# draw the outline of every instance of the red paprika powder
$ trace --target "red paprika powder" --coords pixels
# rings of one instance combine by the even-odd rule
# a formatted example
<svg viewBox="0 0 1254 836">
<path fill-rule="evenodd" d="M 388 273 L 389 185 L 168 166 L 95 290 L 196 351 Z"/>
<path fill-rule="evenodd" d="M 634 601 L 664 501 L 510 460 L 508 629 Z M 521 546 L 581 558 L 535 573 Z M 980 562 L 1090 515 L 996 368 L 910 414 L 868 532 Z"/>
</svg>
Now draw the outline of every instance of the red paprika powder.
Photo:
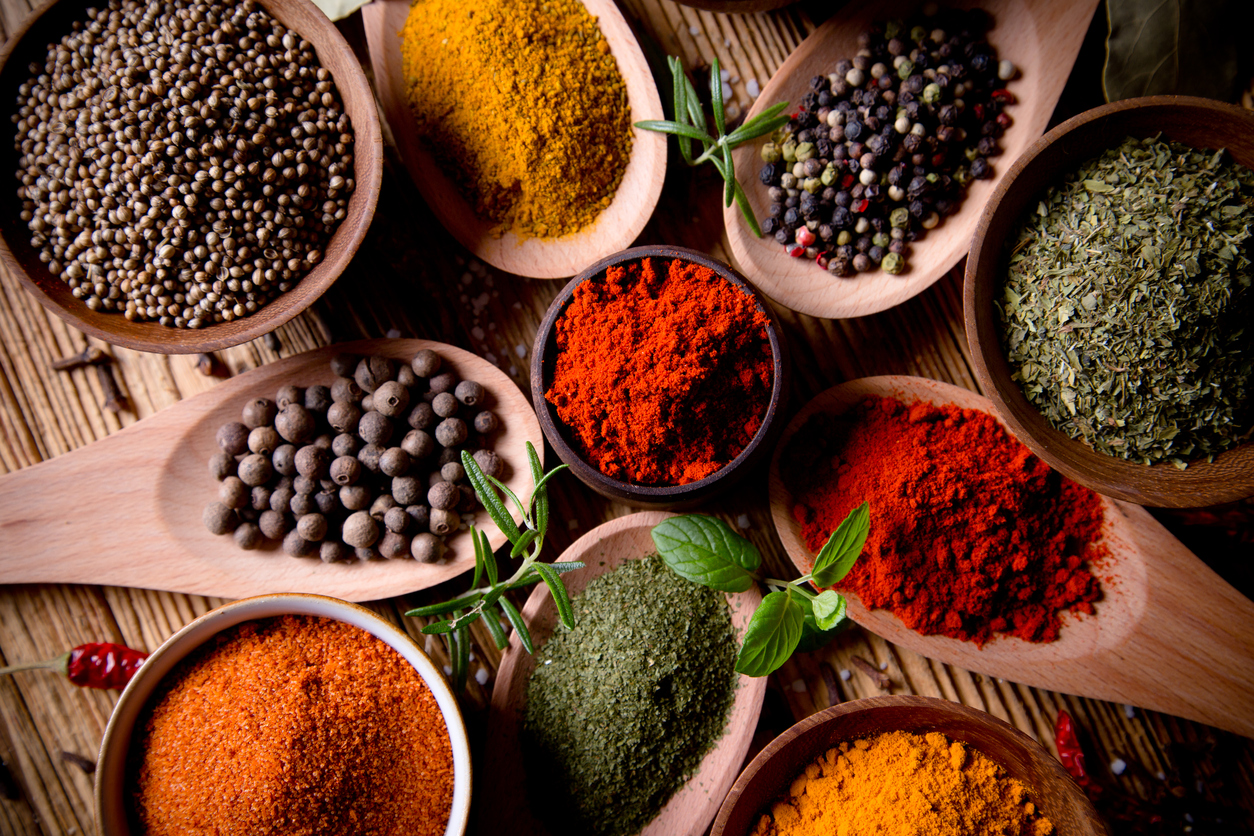
<svg viewBox="0 0 1254 836">
<path fill-rule="evenodd" d="M 862 555 L 840 586 L 857 594 L 866 607 L 888 609 L 921 634 L 941 634 L 981 645 L 1001 633 L 1037 643 L 1058 638 L 1062 610 L 1092 613 L 1092 603 L 1100 598 L 1100 584 L 1087 565 L 1109 554 L 1099 540 L 1103 514 L 1098 495 L 1067 480 L 1030 453 L 991 416 L 978 411 L 870 397 L 841 416 L 816 415 L 790 440 L 781 471 L 794 499 L 794 513 L 810 551 L 817 552 L 848 512 L 865 499 L 870 503 L 870 533 Z"/>
<path fill-rule="evenodd" d="M 750 294 L 703 265 L 682 260 L 645 259 L 607 268 L 606 275 L 580 283 L 556 325 L 557 354 L 553 381 L 545 396 L 567 428 L 573 445 L 589 463 L 611 478 L 644 485 L 688 484 L 713 474 L 737 457 L 759 430 L 771 395 L 773 364 L 766 317 Z"/>
</svg>

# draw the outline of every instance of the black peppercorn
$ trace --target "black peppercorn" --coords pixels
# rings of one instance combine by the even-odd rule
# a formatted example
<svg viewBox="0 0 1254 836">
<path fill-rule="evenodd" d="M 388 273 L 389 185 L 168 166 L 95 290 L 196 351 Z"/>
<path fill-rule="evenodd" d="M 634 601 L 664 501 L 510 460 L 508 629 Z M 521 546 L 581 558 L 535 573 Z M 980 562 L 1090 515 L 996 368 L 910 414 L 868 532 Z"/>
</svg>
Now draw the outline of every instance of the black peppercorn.
<svg viewBox="0 0 1254 836">
<path fill-rule="evenodd" d="M 785 213 L 783 220 L 783 225 L 792 227 L 795 229 L 801 222 L 801 217 L 797 208 L 789 208 Z"/>
<path fill-rule="evenodd" d="M 992 169 L 983 157 L 978 157 L 971 163 L 970 170 L 971 176 L 977 179 L 986 179 L 992 177 Z"/>
<path fill-rule="evenodd" d="M 760 226 L 764 234 L 772 237 L 778 228 L 778 222 L 776 217 L 768 216 L 762 220 Z M 772 207 L 772 210 L 780 205 L 775 203 Z"/>
<path fill-rule="evenodd" d="M 760 182 L 765 185 L 769 185 L 773 183 L 779 178 L 781 166 L 776 163 L 765 163 L 760 170 L 759 175 Z"/>
<path fill-rule="evenodd" d="M 786 228 L 780 228 L 774 233 L 774 237 L 777 243 L 784 245 L 789 244 L 792 239 L 792 232 Z"/>
</svg>

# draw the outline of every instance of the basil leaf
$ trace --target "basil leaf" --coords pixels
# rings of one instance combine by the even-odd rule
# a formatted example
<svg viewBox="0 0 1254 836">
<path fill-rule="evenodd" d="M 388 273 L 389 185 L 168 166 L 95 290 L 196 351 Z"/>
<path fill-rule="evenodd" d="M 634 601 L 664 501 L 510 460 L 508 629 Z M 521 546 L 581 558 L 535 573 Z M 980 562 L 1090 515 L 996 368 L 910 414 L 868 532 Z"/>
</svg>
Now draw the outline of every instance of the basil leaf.
<svg viewBox="0 0 1254 836">
<path fill-rule="evenodd" d="M 751 572 L 761 564 L 761 557 L 754 545 L 733 531 L 722 520 L 702 515 L 686 515 L 666 519 L 652 529 L 652 538 L 664 562 L 681 577 L 710 588 L 726 592 L 742 592 L 748 590 L 753 583 Z"/>
<path fill-rule="evenodd" d="M 865 502 L 847 516 L 833 533 L 816 558 L 811 574 L 815 587 L 828 587 L 840 581 L 846 576 L 861 553 L 869 532 L 869 504 Z"/>
<path fill-rule="evenodd" d="M 806 617 L 803 624 L 802 636 L 797 648 L 797 652 L 810 652 L 820 649 L 828 644 L 837 636 L 844 632 L 853 622 L 847 618 L 841 619 L 833 628 L 826 630 L 820 629 L 811 611 Z"/>
<path fill-rule="evenodd" d="M 836 626 L 846 615 L 846 601 L 843 596 L 832 590 L 825 590 L 810 602 L 812 611 L 817 627 L 821 630 L 829 630 Z"/>
<path fill-rule="evenodd" d="M 800 641 L 804 619 L 804 608 L 791 591 L 775 591 L 765 597 L 750 621 L 735 666 L 737 672 L 751 676 L 766 676 L 780 667 L 791 655 Z"/>
</svg>

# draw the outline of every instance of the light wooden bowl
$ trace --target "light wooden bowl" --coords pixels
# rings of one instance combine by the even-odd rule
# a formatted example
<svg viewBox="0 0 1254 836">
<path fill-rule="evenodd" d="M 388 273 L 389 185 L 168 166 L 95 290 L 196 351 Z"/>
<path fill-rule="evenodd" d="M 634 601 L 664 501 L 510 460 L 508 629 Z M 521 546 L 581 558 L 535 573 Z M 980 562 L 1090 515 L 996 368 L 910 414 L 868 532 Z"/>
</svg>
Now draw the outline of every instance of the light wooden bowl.
<svg viewBox="0 0 1254 836">
<path fill-rule="evenodd" d="M 779 9 L 791 4 L 797 0 L 675 0 L 681 4 L 708 11 L 732 14 L 748 14 Z"/>
<path fill-rule="evenodd" d="M 538 329 L 532 354 L 531 377 L 531 394 L 544 435 L 559 457 L 581 481 L 603 496 L 639 507 L 652 508 L 685 508 L 694 506 L 730 488 L 767 455 L 778 432 L 780 407 L 786 400 L 790 377 L 790 367 L 786 345 L 779 322 L 770 307 L 753 286 L 732 268 L 695 250 L 666 246 L 646 246 L 626 250 L 601 260 L 584 270 L 565 287 L 551 305 Z M 603 276 L 607 267 L 651 257 L 687 260 L 709 268 L 734 285 L 751 293 L 768 320 L 767 333 L 772 352 L 774 384 L 762 424 L 754 438 L 734 460 L 715 473 L 703 479 L 683 485 L 649 486 L 631 483 L 609 477 L 584 459 L 569 440 L 568 433 L 555 408 L 544 396 L 552 383 L 556 359 L 556 323 L 581 283 Z"/>
<path fill-rule="evenodd" d="M 460 836 L 465 833 L 469 815 L 471 794 L 471 760 L 465 725 L 457 702 L 447 682 L 423 650 L 403 630 L 362 606 L 323 596 L 294 594 L 275 594 L 235 601 L 201 616 L 167 639 L 140 667 L 118 700 L 105 731 L 95 773 L 96 836 L 130 836 L 127 808 L 127 756 L 135 725 L 145 704 L 167 674 L 190 653 L 222 631 L 247 621 L 290 614 L 325 617 L 354 625 L 387 643 L 415 668 L 433 694 L 445 721 L 453 749 L 454 787 L 450 817 L 444 836 Z"/>
<path fill-rule="evenodd" d="M 648 222 L 660 195 L 666 168 L 666 139 L 662 134 L 634 129 L 631 158 L 613 200 L 592 225 L 576 233 L 559 238 L 523 238 L 507 230 L 502 234 L 489 222 L 480 218 L 429 152 L 409 111 L 401 53 L 401 37 L 411 0 L 375 0 L 361 9 L 380 103 L 405 166 L 422 194 L 451 235 L 478 257 L 504 271 L 534 278 L 566 278 L 579 272 L 585 265 L 630 245 Z M 631 30 L 613 0 L 581 0 L 595 18 L 617 62 L 627 90 L 632 122 L 664 119 L 661 103 L 651 71 Z"/>
<path fill-rule="evenodd" d="M 511 836 L 548 836 L 550 831 L 534 816 L 529 805 L 519 733 L 528 684 L 535 665 L 535 657 L 525 652 L 515 633 L 504 655 L 493 690 L 487 738 L 486 773 L 492 775 L 494 802 L 476 810 L 476 833 L 507 833 Z M 740 676 L 728 723 L 721 738 L 703 760 L 697 772 L 642 831 L 640 836 L 703 836 L 746 757 L 765 695 L 766 679 Z M 559 559 L 585 562 L 585 568 L 561 575 L 572 595 L 577 595 L 591 581 L 625 562 L 657 552 L 651 537 L 651 529 L 671 514 L 652 511 L 621 517 L 596 527 L 572 544 Z M 532 592 L 522 612 L 537 649 L 555 631 L 558 621 L 555 607 L 546 587 L 540 585 Z M 756 586 L 745 592 L 726 595 L 739 641 L 762 597 Z"/>
<path fill-rule="evenodd" d="M 914 297 L 947 273 L 966 254 L 981 208 L 1014 159 L 1044 131 L 1087 31 L 1097 0 L 968 0 L 955 5 L 985 8 L 995 23 L 987 37 L 1001 58 L 1015 62 L 1021 75 L 1007 86 L 1019 102 L 1006 110 L 1014 122 L 1001 139 L 1002 154 L 992 160 L 994 178 L 971 183 L 960 209 L 913 245 L 906 272 L 896 276 L 877 271 L 848 278 L 837 278 L 807 259 L 791 258 L 771 236 L 753 237 L 735 205 L 724 210 L 724 221 L 734 261 L 770 298 L 793 310 L 816 317 L 849 318 L 880 312 Z M 854 0 L 809 36 L 778 69 L 756 101 L 747 118 L 782 100 L 798 107 L 812 77 L 829 74 L 838 60 L 855 56 L 858 36 L 874 22 L 907 16 L 924 4 L 921 0 Z M 766 189 L 757 182 L 762 141 L 744 144 L 733 152 L 736 168 L 745 180 L 749 203 L 758 218 L 766 217 L 770 204 Z"/>
<path fill-rule="evenodd" d="M 30 231 L 18 215 L 21 210 L 15 177 L 18 155 L 9 138 L 0 143 L 0 177 L 8 178 L 6 187 L 0 187 L 0 256 L 6 268 L 50 311 L 83 332 L 117 346 L 162 354 L 179 354 L 209 352 L 246 342 L 269 332 L 296 316 L 326 291 L 345 268 L 365 236 L 375 208 L 382 177 L 382 139 L 374 99 L 360 64 L 338 30 L 310 0 L 257 0 L 277 20 L 315 45 L 321 65 L 330 71 L 353 126 L 355 190 L 349 202 L 347 215 L 325 247 L 324 259 L 295 286 L 250 316 L 193 330 L 169 327 L 153 322 L 130 322 L 120 313 L 91 311 L 82 300 L 76 299 L 62 279 L 50 275 L 30 243 Z M 28 64 L 45 62 L 48 44 L 57 42 L 68 31 L 67 21 L 83 18 L 94 0 L 52 0 L 31 16 L 5 47 L 0 59 L 0 90 L 6 91 L 1 119 L 7 126 L 15 109 L 17 87 L 29 78 Z"/>
<path fill-rule="evenodd" d="M 924 734 L 938 732 L 966 744 L 1002 767 L 1007 775 L 1023 783 L 1040 811 L 1054 823 L 1056 833 L 1071 836 L 1105 836 L 1109 833 L 1091 803 L 1059 763 L 1038 742 L 999 719 L 979 710 L 941 699 L 913 696 L 885 696 L 868 698 L 830 707 L 797 723 L 762 750 L 739 777 L 719 811 L 710 836 L 748 836 L 774 800 L 787 792 L 792 781 L 811 763 L 840 742 L 896 731 Z"/>
<path fill-rule="evenodd" d="M 1238 500 L 1254 494 L 1254 442 L 1246 442 L 1215 457 L 1214 462 L 1196 461 L 1181 471 L 1168 462 L 1149 466 L 1103 454 L 1053 428 L 1013 381 L 1002 343 L 994 302 L 1002 287 L 1006 244 L 1025 211 L 1036 204 L 1042 191 L 1084 162 L 1131 136 L 1146 137 L 1158 134 L 1191 146 L 1209 149 L 1227 148 L 1235 162 L 1254 168 L 1254 113 L 1229 104 L 1188 97 L 1151 97 L 1107 104 L 1072 118 L 1037 141 L 1014 163 L 987 203 L 980 218 L 966 268 L 964 292 L 964 317 L 976 377 L 1013 433 L 1039 457 L 1070 478 L 1101 493 L 1138 504 L 1165 507 L 1201 507 Z"/>
</svg>

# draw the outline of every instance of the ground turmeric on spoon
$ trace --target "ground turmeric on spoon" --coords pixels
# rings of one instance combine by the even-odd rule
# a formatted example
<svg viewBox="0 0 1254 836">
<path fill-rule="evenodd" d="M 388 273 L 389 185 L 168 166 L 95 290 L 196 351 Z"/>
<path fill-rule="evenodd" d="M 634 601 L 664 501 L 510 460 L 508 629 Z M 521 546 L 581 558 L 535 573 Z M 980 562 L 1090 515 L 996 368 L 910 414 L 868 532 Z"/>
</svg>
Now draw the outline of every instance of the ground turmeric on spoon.
<svg viewBox="0 0 1254 836">
<path fill-rule="evenodd" d="M 481 0 L 470 4 L 455 0 L 418 0 L 412 5 L 401 37 L 403 66 L 410 109 L 429 147 L 479 216 L 523 237 L 555 238 L 571 234 L 591 224 L 612 201 L 629 159 L 632 139 L 626 88 L 609 46 L 593 18 L 578 0 Z"/>
</svg>

